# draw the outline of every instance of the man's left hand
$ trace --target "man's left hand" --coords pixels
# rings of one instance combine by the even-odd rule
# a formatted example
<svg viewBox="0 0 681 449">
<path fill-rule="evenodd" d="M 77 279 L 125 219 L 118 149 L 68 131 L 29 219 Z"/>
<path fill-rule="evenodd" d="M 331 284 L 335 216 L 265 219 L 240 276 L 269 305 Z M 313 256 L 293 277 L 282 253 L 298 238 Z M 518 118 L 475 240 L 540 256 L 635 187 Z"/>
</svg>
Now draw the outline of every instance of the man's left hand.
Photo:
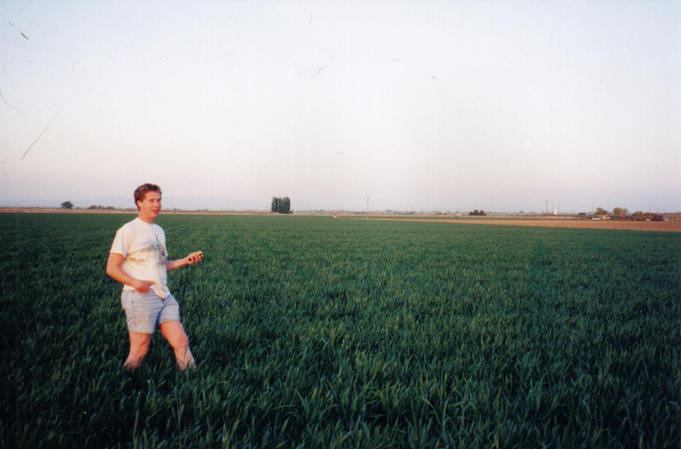
<svg viewBox="0 0 681 449">
<path fill-rule="evenodd" d="M 203 254 L 202 251 L 195 251 L 197 252 L 190 253 L 185 259 L 188 265 L 193 265 L 200 262 L 203 258 Z"/>
</svg>

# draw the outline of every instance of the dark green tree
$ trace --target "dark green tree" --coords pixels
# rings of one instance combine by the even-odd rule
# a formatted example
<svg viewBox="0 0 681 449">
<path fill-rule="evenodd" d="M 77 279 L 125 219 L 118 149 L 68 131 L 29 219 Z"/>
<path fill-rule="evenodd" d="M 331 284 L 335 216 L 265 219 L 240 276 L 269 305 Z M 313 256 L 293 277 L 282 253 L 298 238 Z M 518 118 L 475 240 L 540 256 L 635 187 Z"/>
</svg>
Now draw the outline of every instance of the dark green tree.
<svg viewBox="0 0 681 449">
<path fill-rule="evenodd" d="M 284 213 L 286 214 L 291 213 L 290 208 L 290 197 L 272 197 L 271 212 Z"/>
<path fill-rule="evenodd" d="M 61 208 L 68 209 L 72 209 L 74 206 L 72 202 L 70 201 L 63 201 L 65 202 L 61 203 Z"/>
</svg>

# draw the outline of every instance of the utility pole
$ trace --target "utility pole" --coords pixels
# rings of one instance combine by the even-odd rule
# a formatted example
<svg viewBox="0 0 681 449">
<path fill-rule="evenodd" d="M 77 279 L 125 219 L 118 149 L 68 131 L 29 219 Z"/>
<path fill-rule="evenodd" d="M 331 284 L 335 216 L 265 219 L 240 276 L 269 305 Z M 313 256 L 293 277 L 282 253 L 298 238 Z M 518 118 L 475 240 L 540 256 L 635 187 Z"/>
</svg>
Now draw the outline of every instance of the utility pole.
<svg viewBox="0 0 681 449">
<path fill-rule="evenodd" d="M 370 198 L 371 197 L 367 196 L 367 201 L 366 214 L 367 220 L 369 216 L 369 204 Z"/>
</svg>

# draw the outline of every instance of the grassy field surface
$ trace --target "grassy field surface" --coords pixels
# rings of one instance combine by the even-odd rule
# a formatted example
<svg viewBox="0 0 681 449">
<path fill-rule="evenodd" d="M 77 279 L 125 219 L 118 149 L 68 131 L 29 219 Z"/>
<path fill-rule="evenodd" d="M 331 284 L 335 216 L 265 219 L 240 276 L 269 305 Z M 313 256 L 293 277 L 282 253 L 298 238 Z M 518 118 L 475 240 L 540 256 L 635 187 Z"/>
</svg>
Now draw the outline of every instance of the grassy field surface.
<svg viewBox="0 0 681 449">
<path fill-rule="evenodd" d="M 177 299 L 199 368 L 192 373 L 177 372 L 171 350 L 157 334 L 143 366 L 131 376 L 122 369 L 128 346 L 124 315 L 120 305 L 120 286 L 105 275 L 105 265 L 114 232 L 133 215 L 0 214 L 0 345 L 2 349 L 0 447 L 59 448 L 299 447 L 304 448 L 452 447 L 582 448 L 679 447 L 681 436 L 681 240 L 679 233 L 509 227 L 444 223 L 398 222 L 286 216 L 160 216 L 172 259 L 199 248 L 206 254 L 202 264 L 169 273 L 170 287 Z"/>
</svg>

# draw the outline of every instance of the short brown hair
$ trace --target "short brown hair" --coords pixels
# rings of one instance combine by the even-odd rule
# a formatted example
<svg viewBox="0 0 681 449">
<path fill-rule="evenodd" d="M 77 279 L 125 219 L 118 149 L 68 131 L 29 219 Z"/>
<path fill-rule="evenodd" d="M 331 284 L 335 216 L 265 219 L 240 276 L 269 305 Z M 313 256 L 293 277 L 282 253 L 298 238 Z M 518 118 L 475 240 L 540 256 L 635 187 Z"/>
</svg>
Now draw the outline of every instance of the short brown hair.
<svg viewBox="0 0 681 449">
<path fill-rule="evenodd" d="M 147 192 L 151 191 L 155 191 L 162 195 L 161 188 L 157 185 L 149 183 L 145 183 L 136 188 L 134 192 L 134 196 L 135 204 L 138 208 L 137 203 L 139 201 L 143 201 Z"/>
</svg>

